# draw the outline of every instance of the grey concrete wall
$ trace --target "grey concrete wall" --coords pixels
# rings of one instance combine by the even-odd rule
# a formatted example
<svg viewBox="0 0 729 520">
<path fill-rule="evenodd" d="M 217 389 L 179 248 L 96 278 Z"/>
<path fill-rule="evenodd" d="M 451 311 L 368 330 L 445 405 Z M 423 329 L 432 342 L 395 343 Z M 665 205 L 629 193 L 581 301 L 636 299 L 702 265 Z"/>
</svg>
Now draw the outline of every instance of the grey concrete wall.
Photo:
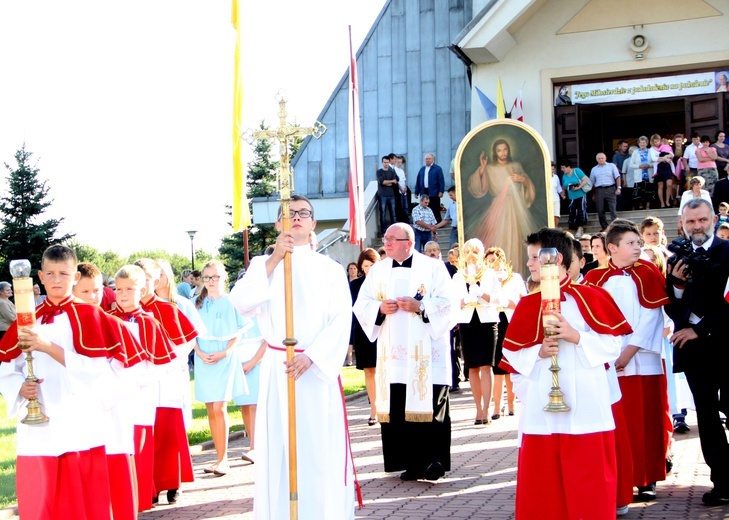
<svg viewBox="0 0 729 520">
<path fill-rule="evenodd" d="M 393 152 L 407 155 L 408 184 L 413 187 L 418 169 L 423 165 L 423 154 L 430 152 L 436 154 L 436 162 L 442 166 L 447 176 L 450 163 L 461 140 L 470 129 L 470 92 L 465 67 L 448 48 L 451 41 L 471 19 L 472 0 L 389 0 L 357 53 L 360 94 L 360 109 L 364 154 L 365 183 L 374 180 L 381 156 Z M 312 198 L 343 197 L 348 193 L 348 89 L 349 73 L 347 69 L 318 118 L 329 128 L 320 140 L 307 138 L 293 161 L 296 191 Z"/>
</svg>

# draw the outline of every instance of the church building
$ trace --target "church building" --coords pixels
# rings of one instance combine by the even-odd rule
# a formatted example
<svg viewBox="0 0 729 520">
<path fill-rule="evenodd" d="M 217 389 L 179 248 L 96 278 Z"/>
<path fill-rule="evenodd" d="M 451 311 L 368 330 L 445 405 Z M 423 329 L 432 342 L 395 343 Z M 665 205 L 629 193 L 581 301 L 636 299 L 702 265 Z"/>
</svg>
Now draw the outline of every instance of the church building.
<svg viewBox="0 0 729 520">
<path fill-rule="evenodd" d="M 725 129 L 729 114 L 729 47 L 726 43 L 726 29 L 729 25 L 729 1 L 720 0 L 559 0 L 388 0 L 357 54 L 366 185 L 373 180 L 382 155 L 392 152 L 407 156 L 408 184 L 413 187 L 425 153 L 434 153 L 449 186 L 448 169 L 463 136 L 488 118 L 475 89 L 497 102 L 497 81 L 501 80 L 506 111 L 510 112 L 519 93 L 524 121 L 543 135 L 554 161 L 567 157 L 587 172 L 595 163 L 595 154 L 602 151 L 610 157 L 620 138 L 634 143 L 639 136 L 657 133 L 670 139 L 680 132 L 687 140 L 692 132 L 710 135 L 712 142 L 718 129 Z M 348 72 L 346 72 L 318 117 L 329 129 L 321 140 L 307 139 L 294 160 L 296 190 L 313 199 L 322 228 L 345 229 L 348 216 Z M 256 201 L 253 212 L 263 216 L 262 206 L 274 201 Z"/>
</svg>

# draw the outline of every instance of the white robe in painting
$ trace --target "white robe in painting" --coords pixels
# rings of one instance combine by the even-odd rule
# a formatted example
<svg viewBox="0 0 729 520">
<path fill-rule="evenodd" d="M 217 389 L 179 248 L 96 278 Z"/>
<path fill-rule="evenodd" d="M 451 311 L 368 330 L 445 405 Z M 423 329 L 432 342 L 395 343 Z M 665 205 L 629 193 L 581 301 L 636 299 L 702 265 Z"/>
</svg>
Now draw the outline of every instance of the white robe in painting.
<svg viewBox="0 0 729 520">
<path fill-rule="evenodd" d="M 417 374 L 411 373 L 414 365 L 410 362 L 414 346 L 422 342 L 426 353 L 430 358 L 430 396 L 432 396 L 432 385 L 452 385 L 449 332 L 455 323 L 451 305 L 452 282 L 443 262 L 437 261 L 413 251 L 411 268 L 393 268 L 393 261 L 389 258 L 376 263 L 370 269 L 354 306 L 354 312 L 368 338 L 378 343 L 378 358 L 376 371 L 378 416 L 389 414 L 389 383 L 413 384 Z M 429 322 L 424 322 L 420 316 L 399 310 L 395 314 L 389 315 L 381 325 L 376 324 L 381 301 L 402 296 L 415 296 L 422 288 L 423 294 L 422 302 Z M 427 406 L 432 408 L 431 401 L 423 399 Z"/>
<path fill-rule="evenodd" d="M 348 347 L 351 324 L 351 297 L 343 268 L 330 259 L 313 251 L 306 245 L 297 247 L 291 256 L 294 309 L 294 336 L 298 341 L 296 349 L 305 353 L 312 361 L 312 365 L 296 382 L 297 459 L 298 463 L 298 515 L 301 520 L 340 519 L 354 519 L 354 492 L 352 463 L 346 430 L 344 403 L 339 378 Z M 269 278 L 266 271 L 267 256 L 253 258 L 245 276 L 237 282 L 230 295 L 230 301 L 243 315 L 256 316 L 263 337 L 269 346 L 262 360 L 256 423 L 256 448 L 254 517 L 261 520 L 289 519 L 288 470 L 288 417 L 287 380 L 283 342 L 285 338 L 284 265 L 281 261 Z"/>
</svg>

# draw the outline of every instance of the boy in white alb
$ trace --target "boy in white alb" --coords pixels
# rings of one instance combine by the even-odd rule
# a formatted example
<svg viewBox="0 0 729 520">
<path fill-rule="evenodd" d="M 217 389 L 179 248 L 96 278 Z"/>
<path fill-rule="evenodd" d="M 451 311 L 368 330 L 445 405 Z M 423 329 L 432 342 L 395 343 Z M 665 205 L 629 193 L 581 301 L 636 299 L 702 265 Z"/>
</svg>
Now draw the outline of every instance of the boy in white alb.
<svg viewBox="0 0 729 520">
<path fill-rule="evenodd" d="M 638 229 L 633 222 L 617 218 L 608 229 L 606 240 L 611 258 L 607 265 L 590 271 L 585 278 L 585 283 L 603 287 L 611 294 L 634 332 L 624 337 L 620 355 L 614 363 L 618 373 L 624 414 L 630 433 L 633 464 L 633 485 L 638 487 L 639 499 L 645 500 L 655 499 L 655 482 L 666 479 L 666 459 L 672 424 L 668 410 L 667 386 L 662 358 L 664 323 L 662 307 L 669 302 L 665 287 L 665 279 L 655 265 L 640 258 L 642 240 Z"/>
<path fill-rule="evenodd" d="M 146 281 L 144 272 L 137 266 L 125 265 L 115 274 L 116 296 L 116 307 L 109 313 L 122 320 L 150 357 L 136 376 L 136 387 L 129 392 L 133 394 L 134 407 L 131 417 L 133 427 L 134 453 L 138 491 L 139 511 L 150 509 L 158 500 L 159 490 L 154 485 L 155 450 L 154 426 L 162 388 L 174 383 L 175 366 L 172 362 L 176 359 L 172 344 L 156 319 L 141 310 L 140 301 L 146 290 Z M 173 488 L 167 492 L 168 503 L 176 503 L 178 496 L 178 490 Z"/>
<path fill-rule="evenodd" d="M 343 520 L 354 519 L 354 474 L 347 430 L 347 420 L 339 376 L 346 354 L 351 325 L 351 297 L 344 277 L 331 275 L 339 266 L 330 259 L 311 250 L 308 236 L 316 225 L 312 206 L 306 197 L 294 194 L 290 203 L 291 231 L 281 231 L 272 255 L 253 258 L 245 276 L 237 282 L 230 294 L 230 300 L 242 315 L 256 316 L 261 333 L 269 346 L 262 360 L 256 422 L 255 490 L 254 516 L 261 519 L 284 519 L 289 517 L 288 472 L 288 449 L 287 380 L 294 377 L 296 393 L 296 425 L 298 468 L 298 512 L 300 520 L 338 519 Z M 283 343 L 285 338 L 284 257 L 286 252 L 291 253 L 293 293 L 295 299 L 294 332 L 297 341 L 296 354 L 288 364 Z M 281 230 L 280 214 L 277 229 Z"/>
<path fill-rule="evenodd" d="M 517 475 L 516 518 L 525 520 L 540 519 L 558 520 L 588 518 L 592 520 L 612 520 L 616 513 L 617 474 L 611 392 L 605 364 L 613 361 L 619 355 L 620 335 L 632 331 L 609 294 L 598 288 L 572 284 L 567 273 L 572 260 L 573 243 L 565 231 L 543 228 L 527 237 L 528 266 L 533 280 L 541 281 L 538 252 L 542 248 L 557 248 L 562 311 L 555 315 L 559 321 L 545 329 L 543 324 L 540 292 L 522 297 L 514 312 L 503 344 L 504 366 L 513 372 L 514 391 L 523 403 L 519 429 L 520 441 Z M 569 412 L 545 412 L 552 384 L 551 355 L 557 355 L 560 368 L 559 381 Z"/>
<path fill-rule="evenodd" d="M 192 464 L 183 416 L 184 394 L 189 391 L 189 372 L 187 362 L 188 357 L 198 333 L 188 318 L 174 305 L 157 297 L 155 291 L 161 276 L 161 269 L 154 260 L 143 258 L 133 263 L 144 271 L 146 289 L 141 298 L 141 309 L 150 314 L 158 321 L 173 345 L 175 357 L 170 366 L 171 372 L 169 379 L 170 384 L 160 385 L 159 402 L 156 413 L 154 434 L 155 454 L 154 479 L 155 493 L 166 490 L 169 502 L 174 502 L 177 496 L 177 492 L 182 482 L 194 482 Z"/>
</svg>

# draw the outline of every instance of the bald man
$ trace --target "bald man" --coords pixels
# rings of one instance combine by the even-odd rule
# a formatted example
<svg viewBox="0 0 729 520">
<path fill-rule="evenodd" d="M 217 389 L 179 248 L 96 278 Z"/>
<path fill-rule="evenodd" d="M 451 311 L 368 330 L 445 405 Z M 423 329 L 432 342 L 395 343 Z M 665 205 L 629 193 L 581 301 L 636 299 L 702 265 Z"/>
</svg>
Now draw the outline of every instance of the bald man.
<svg viewBox="0 0 729 520">
<path fill-rule="evenodd" d="M 601 226 L 601 231 L 605 231 L 608 225 L 605 215 L 605 205 L 607 202 L 611 217 L 611 221 L 617 219 L 616 210 L 617 197 L 621 192 L 621 175 L 615 164 L 607 162 L 606 155 L 601 152 L 596 155 L 597 165 L 591 170 L 590 179 L 595 189 L 593 196 L 595 201 L 598 215 Z"/>
</svg>

